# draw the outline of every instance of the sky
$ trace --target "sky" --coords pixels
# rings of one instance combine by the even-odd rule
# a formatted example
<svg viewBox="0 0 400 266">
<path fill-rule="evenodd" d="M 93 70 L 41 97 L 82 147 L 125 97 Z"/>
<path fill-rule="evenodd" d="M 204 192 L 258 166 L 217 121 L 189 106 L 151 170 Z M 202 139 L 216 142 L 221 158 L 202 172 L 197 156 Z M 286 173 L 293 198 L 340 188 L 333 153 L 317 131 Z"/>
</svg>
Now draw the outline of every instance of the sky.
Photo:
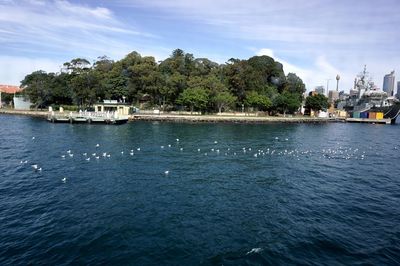
<svg viewBox="0 0 400 266">
<path fill-rule="evenodd" d="M 282 63 L 286 74 L 292 72 L 301 77 L 309 91 L 320 85 L 336 89 L 336 75 L 340 75 L 339 90 L 349 91 L 353 84 L 355 76 L 361 72 L 366 64 L 372 79 L 378 87 L 382 87 L 384 75 L 394 70 L 400 72 L 400 0 L 394 0 L 246 0 L 116 0 L 112 1 L 104 0 L 0 0 L 0 84 L 19 85 L 26 75 L 37 70 L 43 70 L 49 72 L 59 72 L 63 63 L 79 57 L 93 62 L 100 56 L 105 55 L 114 60 L 119 60 L 132 51 L 136 51 L 145 56 L 154 56 L 158 61 L 169 57 L 174 49 L 179 48 L 198 57 L 205 57 L 222 64 L 231 58 L 246 59 L 256 55 L 267 55 Z"/>
</svg>

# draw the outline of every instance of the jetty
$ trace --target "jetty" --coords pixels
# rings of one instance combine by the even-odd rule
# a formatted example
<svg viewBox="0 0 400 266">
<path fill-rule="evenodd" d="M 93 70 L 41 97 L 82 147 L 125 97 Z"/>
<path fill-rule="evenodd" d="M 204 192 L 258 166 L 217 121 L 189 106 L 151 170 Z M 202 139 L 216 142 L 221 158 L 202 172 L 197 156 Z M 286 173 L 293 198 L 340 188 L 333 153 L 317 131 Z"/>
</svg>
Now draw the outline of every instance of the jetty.
<svg viewBox="0 0 400 266">
<path fill-rule="evenodd" d="M 128 122 L 128 116 L 120 115 L 115 112 L 68 112 L 70 113 L 62 112 L 56 112 L 52 111 L 48 113 L 47 121 L 54 123 L 72 123 L 105 124 L 123 124 Z"/>
</svg>

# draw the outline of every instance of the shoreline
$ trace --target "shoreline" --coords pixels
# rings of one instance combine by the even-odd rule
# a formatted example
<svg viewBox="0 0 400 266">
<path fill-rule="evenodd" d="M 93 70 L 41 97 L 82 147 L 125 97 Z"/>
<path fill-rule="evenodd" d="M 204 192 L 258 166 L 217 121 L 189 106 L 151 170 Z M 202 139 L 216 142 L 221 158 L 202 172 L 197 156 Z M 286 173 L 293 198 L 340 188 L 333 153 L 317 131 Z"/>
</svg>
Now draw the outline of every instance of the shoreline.
<svg viewBox="0 0 400 266">
<path fill-rule="evenodd" d="M 345 119 L 331 118 L 322 118 L 303 116 L 286 117 L 264 116 L 256 116 L 252 115 L 246 116 L 222 115 L 184 115 L 162 114 L 134 114 L 129 116 L 129 122 L 140 121 L 151 121 L 166 122 L 189 123 L 234 123 L 251 124 L 274 123 L 320 123 L 341 122 L 345 122 Z M 28 116 L 46 119 L 48 115 L 48 111 L 34 111 L 20 110 L 0 109 L 0 114 L 17 115 Z"/>
</svg>

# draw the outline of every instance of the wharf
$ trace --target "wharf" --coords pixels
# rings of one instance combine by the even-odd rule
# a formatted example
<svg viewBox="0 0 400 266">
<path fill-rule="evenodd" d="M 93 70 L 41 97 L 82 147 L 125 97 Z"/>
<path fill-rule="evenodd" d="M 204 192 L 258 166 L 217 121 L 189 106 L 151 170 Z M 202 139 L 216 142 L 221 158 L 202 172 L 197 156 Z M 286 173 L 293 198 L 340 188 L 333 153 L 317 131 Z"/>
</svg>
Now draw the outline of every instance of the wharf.
<svg viewBox="0 0 400 266">
<path fill-rule="evenodd" d="M 392 119 L 388 118 L 381 119 L 377 119 L 361 118 L 346 118 L 346 122 L 353 123 L 364 123 L 381 124 L 390 124 L 392 123 Z"/>
<path fill-rule="evenodd" d="M 111 113 L 105 112 L 106 113 L 94 112 L 74 112 L 66 113 L 57 112 L 48 113 L 47 121 L 54 123 L 87 123 L 92 124 L 90 123 L 105 124 L 123 124 L 129 121 L 127 116 L 121 116 L 115 113 Z"/>
</svg>

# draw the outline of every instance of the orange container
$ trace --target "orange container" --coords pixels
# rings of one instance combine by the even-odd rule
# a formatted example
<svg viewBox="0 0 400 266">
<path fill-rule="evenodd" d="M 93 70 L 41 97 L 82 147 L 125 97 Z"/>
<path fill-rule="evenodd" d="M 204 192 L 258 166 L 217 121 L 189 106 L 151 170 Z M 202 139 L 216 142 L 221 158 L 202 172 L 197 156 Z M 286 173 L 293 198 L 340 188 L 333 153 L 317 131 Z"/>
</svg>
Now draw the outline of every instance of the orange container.
<svg viewBox="0 0 400 266">
<path fill-rule="evenodd" d="M 369 112 L 369 119 L 376 119 L 376 112 Z"/>
</svg>

